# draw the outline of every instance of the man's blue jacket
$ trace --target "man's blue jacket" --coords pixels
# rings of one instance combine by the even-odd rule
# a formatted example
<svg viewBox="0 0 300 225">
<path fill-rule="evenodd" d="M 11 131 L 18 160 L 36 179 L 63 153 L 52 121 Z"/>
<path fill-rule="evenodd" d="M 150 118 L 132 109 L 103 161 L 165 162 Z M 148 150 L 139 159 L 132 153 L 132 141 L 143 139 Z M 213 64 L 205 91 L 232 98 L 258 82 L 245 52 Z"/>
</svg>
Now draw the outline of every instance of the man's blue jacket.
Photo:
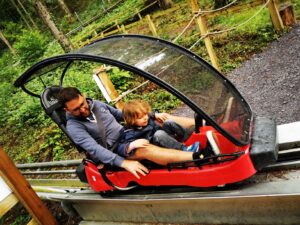
<svg viewBox="0 0 300 225">
<path fill-rule="evenodd" d="M 97 162 L 101 161 L 106 164 L 110 164 L 112 165 L 119 166 L 123 163 L 124 158 L 114 153 L 110 150 L 100 145 L 101 141 L 99 127 L 96 122 L 93 122 L 85 118 L 79 118 L 75 117 L 69 113 L 67 113 L 67 130 L 70 136 L 75 143 L 81 147 L 86 150 L 90 158 Z M 87 99 L 91 112 L 97 113 L 101 119 L 106 130 L 106 141 L 108 146 L 112 146 L 118 139 L 123 128 L 123 126 L 117 121 L 123 121 L 122 111 L 114 108 L 106 104 L 96 100 Z"/>
</svg>

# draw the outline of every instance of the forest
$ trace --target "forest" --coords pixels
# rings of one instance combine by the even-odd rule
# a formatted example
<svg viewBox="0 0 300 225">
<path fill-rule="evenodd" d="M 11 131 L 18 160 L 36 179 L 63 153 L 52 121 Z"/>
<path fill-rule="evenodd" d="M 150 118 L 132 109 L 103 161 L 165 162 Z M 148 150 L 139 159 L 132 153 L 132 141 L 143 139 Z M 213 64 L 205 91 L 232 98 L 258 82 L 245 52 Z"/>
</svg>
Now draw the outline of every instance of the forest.
<svg viewBox="0 0 300 225">
<path fill-rule="evenodd" d="M 89 42 L 111 32 L 149 35 L 153 35 L 145 19 L 147 15 L 151 15 L 159 38 L 171 41 L 176 38 L 176 43 L 186 48 L 194 47 L 191 50 L 209 62 L 211 62 L 203 39 L 193 46 L 200 36 L 198 27 L 194 24 L 186 29 L 185 34 L 177 38 L 186 27 L 193 15 L 187 0 L 144 1 L 140 0 L 92 0 L 88 1 L 58 0 L 0 0 L 0 7 L 0 113 L 0 125 L 1 129 L 0 144 L 15 162 L 19 163 L 71 159 L 80 157 L 60 129 L 46 116 L 41 107 L 39 100 L 28 95 L 13 85 L 14 81 L 28 68 L 42 59 L 76 50 Z M 288 25 L 280 33 L 274 29 L 267 7 L 263 8 L 259 5 L 251 7 L 254 1 L 248 0 L 233 1 L 225 0 L 198 0 L 201 10 L 213 10 L 232 3 L 233 6 L 238 6 L 236 12 L 229 12 L 222 14 L 217 14 L 207 20 L 207 25 L 211 31 L 225 30 L 234 27 L 238 27 L 231 31 L 212 36 L 211 40 L 219 62 L 221 70 L 224 74 L 229 73 L 254 54 L 261 51 L 282 34 L 289 31 Z M 154 108 L 164 111 L 170 111 L 177 107 L 179 103 L 176 98 L 160 90 L 142 92 L 142 98 L 149 100 Z M 114 68 L 108 73 L 119 93 L 135 86 L 136 82 L 129 73 Z M 300 0 L 292 0 L 296 19 L 300 14 Z M 99 94 L 83 88 L 89 96 L 100 98 Z M 252 17 L 250 22 L 242 26 L 236 26 Z M 77 65 L 88 70 L 90 65 Z M 132 98 L 136 97 L 141 94 L 135 94 Z"/>
</svg>

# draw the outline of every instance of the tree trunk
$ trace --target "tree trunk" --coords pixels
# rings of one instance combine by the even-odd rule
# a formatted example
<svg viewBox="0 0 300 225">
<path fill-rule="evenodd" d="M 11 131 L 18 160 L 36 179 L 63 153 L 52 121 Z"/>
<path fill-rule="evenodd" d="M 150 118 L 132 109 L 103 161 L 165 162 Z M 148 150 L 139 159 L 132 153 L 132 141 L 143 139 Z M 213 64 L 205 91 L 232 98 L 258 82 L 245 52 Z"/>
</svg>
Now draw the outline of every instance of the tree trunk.
<svg viewBox="0 0 300 225">
<path fill-rule="evenodd" d="M 20 15 L 21 17 L 24 21 L 30 30 L 32 30 L 32 28 L 28 22 L 26 18 L 21 11 L 17 5 L 14 1 L 15 0 L 10 0 L 13 5 L 16 9 Z"/>
<path fill-rule="evenodd" d="M 1 30 L 0 31 L 0 38 L 8 47 L 14 56 L 15 54 L 16 56 L 16 52 L 15 49 L 11 46 L 9 42 L 5 37 Z"/>
<path fill-rule="evenodd" d="M 25 13 L 27 17 L 28 17 L 31 22 L 31 23 L 35 29 L 39 29 L 38 28 L 36 24 L 29 13 L 28 12 L 23 5 L 20 0 L 17 0 L 18 3 L 21 7 Z"/>
<path fill-rule="evenodd" d="M 74 22 L 75 20 L 75 19 L 69 8 L 65 2 L 64 0 L 58 0 L 59 5 L 60 7 L 65 13 L 66 14 L 69 21 L 70 22 Z"/>
<path fill-rule="evenodd" d="M 72 51 L 73 47 L 71 43 L 67 37 L 58 29 L 53 21 L 52 22 L 51 16 L 46 7 L 42 2 L 41 0 L 34 0 L 35 4 L 41 17 L 47 26 L 48 26 L 52 33 L 54 37 L 59 43 L 66 53 L 67 52 Z"/>
</svg>

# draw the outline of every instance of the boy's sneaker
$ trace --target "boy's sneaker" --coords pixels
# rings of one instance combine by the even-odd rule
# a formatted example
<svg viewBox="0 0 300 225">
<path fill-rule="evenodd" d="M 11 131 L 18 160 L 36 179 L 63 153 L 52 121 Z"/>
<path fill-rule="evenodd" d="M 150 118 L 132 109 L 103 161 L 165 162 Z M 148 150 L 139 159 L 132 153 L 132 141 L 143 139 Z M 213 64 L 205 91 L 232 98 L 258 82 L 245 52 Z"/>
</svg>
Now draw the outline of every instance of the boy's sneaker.
<svg viewBox="0 0 300 225">
<path fill-rule="evenodd" d="M 184 150 L 184 151 L 191 152 L 197 152 L 198 151 L 200 146 L 200 142 L 195 142 L 195 143 L 191 145 L 186 147 Z"/>
<path fill-rule="evenodd" d="M 206 135 L 207 137 L 208 142 L 207 143 L 207 147 L 211 149 L 215 155 L 219 155 L 220 154 L 220 150 L 218 138 L 217 138 L 216 134 L 211 131 L 207 131 Z"/>
</svg>

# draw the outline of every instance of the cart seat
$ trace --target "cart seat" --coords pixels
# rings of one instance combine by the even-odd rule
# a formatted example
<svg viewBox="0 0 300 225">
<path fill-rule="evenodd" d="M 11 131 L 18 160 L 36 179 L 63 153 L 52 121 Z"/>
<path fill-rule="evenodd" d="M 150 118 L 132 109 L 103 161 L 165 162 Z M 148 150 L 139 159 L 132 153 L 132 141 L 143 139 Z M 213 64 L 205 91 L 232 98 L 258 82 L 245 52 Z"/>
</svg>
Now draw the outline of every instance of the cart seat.
<svg viewBox="0 0 300 225">
<path fill-rule="evenodd" d="M 79 152 L 84 152 L 86 151 L 79 146 L 74 143 L 72 139 L 69 135 L 66 128 L 66 113 L 64 109 L 64 107 L 59 100 L 59 93 L 61 89 L 61 87 L 55 86 L 50 86 L 52 87 L 47 87 L 43 92 L 41 96 L 41 104 L 43 107 L 46 113 L 61 129 L 67 136 L 76 147 L 77 148 Z"/>
</svg>

